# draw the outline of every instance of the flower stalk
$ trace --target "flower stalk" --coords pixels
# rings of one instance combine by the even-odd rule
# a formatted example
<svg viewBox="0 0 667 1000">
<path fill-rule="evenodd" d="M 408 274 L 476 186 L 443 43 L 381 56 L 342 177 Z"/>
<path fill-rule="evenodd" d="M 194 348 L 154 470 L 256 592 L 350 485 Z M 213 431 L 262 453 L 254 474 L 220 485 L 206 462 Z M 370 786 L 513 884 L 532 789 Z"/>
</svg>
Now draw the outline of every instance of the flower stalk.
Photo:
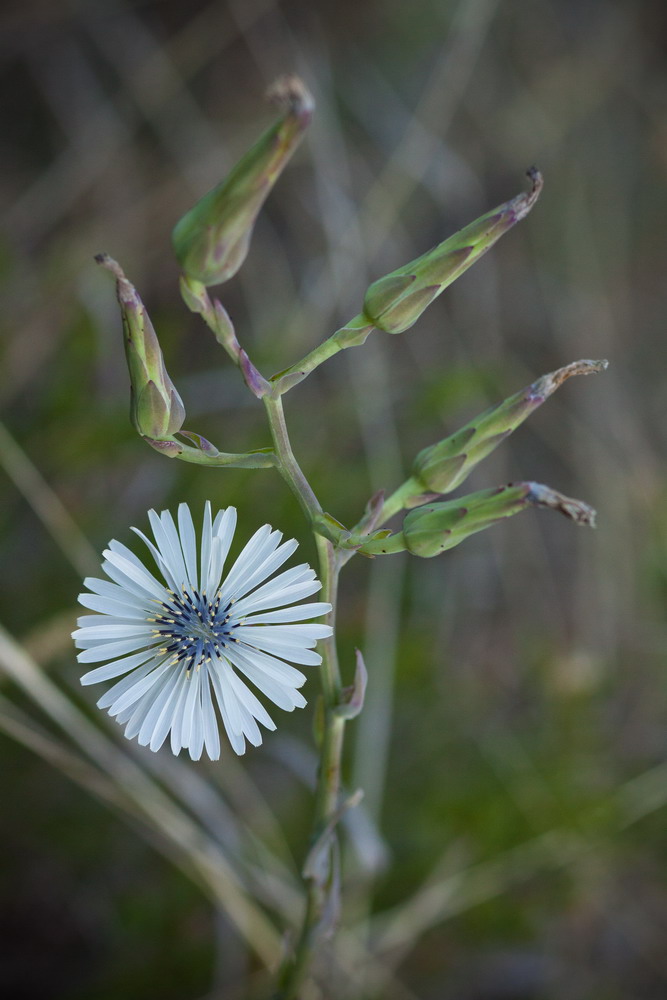
<svg viewBox="0 0 667 1000">
<path fill-rule="evenodd" d="M 338 911 L 337 844 L 335 827 L 341 815 L 339 805 L 346 717 L 337 711 L 342 702 L 342 690 L 335 638 L 333 634 L 319 644 L 322 661 L 319 669 L 324 711 L 313 821 L 310 842 L 311 849 L 302 873 L 307 885 L 307 893 L 301 927 L 293 953 L 287 956 L 279 975 L 279 986 L 273 1000 L 296 1000 L 308 975 L 320 938 L 333 929 L 334 915 Z M 319 572 L 322 585 L 322 599 L 331 605 L 332 609 L 324 620 L 334 629 L 335 623 L 340 562 L 332 542 L 316 533 L 315 537 L 319 556 Z M 320 838 L 325 838 L 321 850 L 317 851 L 317 864 L 307 864 Z"/>
<path fill-rule="evenodd" d="M 268 395 L 263 400 L 272 434 L 277 461 L 277 468 L 295 495 L 312 526 L 319 559 L 319 578 L 322 585 L 321 600 L 331 605 L 331 611 L 325 616 L 325 623 L 331 627 L 333 633 L 320 641 L 319 647 L 322 659 L 319 669 L 323 706 L 323 720 L 311 842 L 311 849 L 327 829 L 329 834 L 317 866 L 303 872 L 307 885 L 307 894 L 301 928 L 293 954 L 287 957 L 280 974 L 280 987 L 275 1000 L 295 1000 L 308 973 L 328 905 L 337 890 L 335 825 L 338 813 L 341 784 L 342 760 L 346 719 L 338 710 L 343 700 L 340 670 L 334 633 L 339 575 L 341 566 L 339 554 L 332 541 L 323 535 L 318 528 L 322 515 L 322 508 L 295 457 L 291 446 L 280 396 Z"/>
</svg>

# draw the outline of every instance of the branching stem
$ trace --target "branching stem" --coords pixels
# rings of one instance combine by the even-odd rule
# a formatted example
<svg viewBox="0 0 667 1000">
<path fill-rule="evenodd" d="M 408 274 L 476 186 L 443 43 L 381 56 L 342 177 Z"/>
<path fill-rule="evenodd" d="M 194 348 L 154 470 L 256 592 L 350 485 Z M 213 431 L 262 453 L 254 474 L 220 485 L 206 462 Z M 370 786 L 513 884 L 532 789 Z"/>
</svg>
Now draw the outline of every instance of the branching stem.
<svg viewBox="0 0 667 1000">
<path fill-rule="evenodd" d="M 311 525 L 322 513 L 322 508 L 298 463 L 293 453 L 286 425 L 281 398 L 268 395 L 263 397 L 273 439 L 275 451 L 278 458 L 278 469 L 296 496 Z"/>
</svg>

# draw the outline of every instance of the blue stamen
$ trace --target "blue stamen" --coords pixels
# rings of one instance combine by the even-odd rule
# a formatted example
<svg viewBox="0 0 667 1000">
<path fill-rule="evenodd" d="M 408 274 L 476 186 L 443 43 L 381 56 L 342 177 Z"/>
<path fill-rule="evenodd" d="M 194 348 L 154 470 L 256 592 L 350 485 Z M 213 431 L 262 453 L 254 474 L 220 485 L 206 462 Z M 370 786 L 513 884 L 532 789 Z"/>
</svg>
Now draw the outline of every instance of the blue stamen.
<svg viewBox="0 0 667 1000">
<path fill-rule="evenodd" d="M 219 655 L 231 639 L 231 630 L 239 626 L 239 622 L 230 623 L 231 613 L 231 602 L 220 608 L 221 600 L 219 592 L 213 602 L 195 590 L 190 592 L 183 589 L 180 595 L 174 594 L 171 601 L 162 603 L 159 614 L 155 617 L 156 631 L 156 640 L 161 643 L 170 640 L 165 650 L 175 653 L 176 661 L 182 663 L 188 672 Z"/>
</svg>

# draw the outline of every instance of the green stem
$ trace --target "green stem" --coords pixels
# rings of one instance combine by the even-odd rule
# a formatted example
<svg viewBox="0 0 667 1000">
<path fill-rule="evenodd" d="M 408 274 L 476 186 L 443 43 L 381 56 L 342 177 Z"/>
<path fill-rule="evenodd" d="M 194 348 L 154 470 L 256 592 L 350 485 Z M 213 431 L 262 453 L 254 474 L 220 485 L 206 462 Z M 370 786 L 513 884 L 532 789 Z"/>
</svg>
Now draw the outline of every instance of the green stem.
<svg viewBox="0 0 667 1000">
<path fill-rule="evenodd" d="M 332 610 L 325 621 L 335 630 L 336 601 L 340 568 L 337 554 L 332 543 L 317 532 L 313 534 L 318 551 L 320 578 L 322 585 L 321 600 L 332 604 Z M 327 707 L 335 708 L 340 703 L 341 691 L 341 680 L 334 635 L 320 642 L 323 660 L 321 667 L 323 693 Z"/>
<path fill-rule="evenodd" d="M 215 455 L 211 455 L 176 441 L 176 447 L 170 448 L 159 447 L 163 444 L 170 445 L 172 442 L 149 442 L 154 449 L 172 457 L 189 463 L 216 468 L 243 468 L 247 469 L 276 468 L 278 464 L 276 455 L 268 449 L 253 452 L 237 454 L 229 453 L 219 453 Z"/>
<path fill-rule="evenodd" d="M 239 366 L 239 359 L 240 349 L 231 320 L 218 300 L 212 301 L 204 284 L 194 279 L 182 275 L 180 281 L 181 294 L 186 305 L 191 311 L 200 315 L 213 333 L 217 341 L 227 352 L 234 363 Z"/>
<path fill-rule="evenodd" d="M 344 741 L 345 720 L 335 711 L 341 700 L 341 680 L 334 635 L 321 642 L 322 662 L 320 666 L 320 677 L 324 707 L 324 725 L 321 744 L 311 844 L 315 843 L 330 822 L 337 809 L 340 795 L 342 754 Z M 308 878 L 307 898 L 301 928 L 292 958 L 285 963 L 280 979 L 280 987 L 273 1000 L 297 1000 L 302 986 L 308 975 L 320 936 L 325 929 L 322 925 L 330 893 L 336 891 L 333 881 L 334 852 L 338 849 L 333 836 L 327 850 L 326 872 L 315 877 Z M 340 563 L 332 543 L 316 532 L 315 537 L 318 550 L 323 599 L 332 605 L 332 610 L 327 617 L 327 624 L 335 625 L 337 589 Z"/>
<path fill-rule="evenodd" d="M 349 347 L 362 345 L 375 327 L 362 312 L 344 327 L 338 330 L 334 334 L 308 354 L 296 364 L 272 377 L 270 381 L 273 385 L 275 394 L 280 395 L 295 385 L 326 360 L 340 351 Z"/>
<path fill-rule="evenodd" d="M 410 504 L 409 501 L 424 493 L 424 488 L 415 477 L 410 477 L 389 496 L 384 502 L 374 527 L 378 528 L 385 524 L 390 518 Z"/>
<path fill-rule="evenodd" d="M 341 769 L 345 721 L 335 710 L 341 702 L 342 688 L 334 634 L 320 642 L 322 661 L 319 671 L 324 711 L 324 721 L 320 753 L 311 844 L 315 843 L 331 821 L 338 807 L 341 783 Z M 327 848 L 325 872 L 308 878 L 307 895 L 302 925 L 293 956 L 284 964 L 276 1000 L 295 1000 L 308 974 L 319 938 L 330 892 L 335 890 L 333 875 L 335 840 L 333 836 Z M 291 447 L 280 396 L 265 396 L 263 400 L 271 429 L 279 470 L 294 493 L 312 525 L 322 515 L 322 508 L 298 464 Z M 315 542 L 318 550 L 320 580 L 322 584 L 321 599 L 333 606 L 325 621 L 334 628 L 335 623 L 338 581 L 341 563 L 338 553 L 331 541 L 314 531 Z"/>
<path fill-rule="evenodd" d="M 358 535 L 362 537 L 381 527 L 393 516 L 402 510 L 412 506 L 411 501 L 423 494 L 423 487 L 415 477 L 410 477 L 385 500 L 379 512 L 374 515 L 366 515 L 351 529 L 350 538 L 354 541 Z M 366 554 L 387 554 L 403 551 L 405 547 L 402 532 L 376 542 L 366 543 L 365 550 Z M 341 551 L 339 556 L 341 568 L 356 554 L 354 548 Z"/>
<path fill-rule="evenodd" d="M 275 451 L 278 458 L 278 469 L 296 496 L 311 525 L 322 512 L 322 508 L 300 467 L 293 453 L 287 430 L 281 398 L 267 395 L 262 398 L 266 409 L 274 444 Z"/>
</svg>

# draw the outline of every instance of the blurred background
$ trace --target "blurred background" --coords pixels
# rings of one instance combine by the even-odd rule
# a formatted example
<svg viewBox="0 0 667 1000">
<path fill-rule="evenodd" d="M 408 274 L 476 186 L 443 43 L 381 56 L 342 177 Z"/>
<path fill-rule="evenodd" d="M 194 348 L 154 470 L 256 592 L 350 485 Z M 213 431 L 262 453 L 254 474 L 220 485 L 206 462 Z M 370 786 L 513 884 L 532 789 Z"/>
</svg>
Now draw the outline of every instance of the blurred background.
<svg viewBox="0 0 667 1000">
<path fill-rule="evenodd" d="M 143 445 L 129 424 L 128 388 L 113 281 L 91 261 L 102 250 L 119 259 L 150 310 L 192 427 L 229 452 L 268 444 L 264 415 L 206 328 L 182 306 L 170 228 L 273 120 L 262 94 L 279 72 L 300 72 L 317 97 L 317 119 L 260 217 L 247 263 L 219 292 L 252 359 L 266 375 L 288 366 L 358 312 L 366 285 L 528 186 L 524 171 L 535 162 L 546 184 L 537 208 L 400 337 L 381 334 L 330 361 L 285 399 L 295 450 L 325 508 L 346 524 L 357 520 L 370 493 L 402 482 L 417 451 L 547 371 L 580 358 L 609 358 L 607 374 L 569 382 L 469 478 L 465 492 L 523 478 L 546 482 L 599 508 L 598 531 L 583 530 L 547 512 L 528 512 L 434 560 L 353 560 L 344 571 L 339 636 L 344 675 L 351 681 L 357 644 L 371 673 L 365 713 L 349 727 L 345 781 L 367 793 L 345 837 L 345 901 L 339 957 L 325 966 L 326 986 L 303 996 L 416 1000 L 659 1000 L 667 995 L 667 520 L 666 441 L 667 7 L 644 0 L 325 0 L 42 0 L 10 1 L 0 12 L 2 173 L 0 431 L 1 502 L 0 765 L 2 776 L 0 986 L 8 998 L 216 1000 L 265 996 L 283 930 L 299 920 L 298 868 L 307 846 L 314 767 L 310 709 L 281 719 L 260 750 L 199 765 L 140 749 L 92 705 L 100 692 L 81 689 L 71 641 L 81 577 L 95 572 L 106 541 L 146 525 L 146 509 L 204 502 L 239 507 L 242 537 L 266 521 L 299 538 L 306 560 L 316 556 L 292 495 L 272 471 L 209 471 L 167 460 Z M 318 688 L 313 676 L 304 691 L 312 704 Z"/>
</svg>

